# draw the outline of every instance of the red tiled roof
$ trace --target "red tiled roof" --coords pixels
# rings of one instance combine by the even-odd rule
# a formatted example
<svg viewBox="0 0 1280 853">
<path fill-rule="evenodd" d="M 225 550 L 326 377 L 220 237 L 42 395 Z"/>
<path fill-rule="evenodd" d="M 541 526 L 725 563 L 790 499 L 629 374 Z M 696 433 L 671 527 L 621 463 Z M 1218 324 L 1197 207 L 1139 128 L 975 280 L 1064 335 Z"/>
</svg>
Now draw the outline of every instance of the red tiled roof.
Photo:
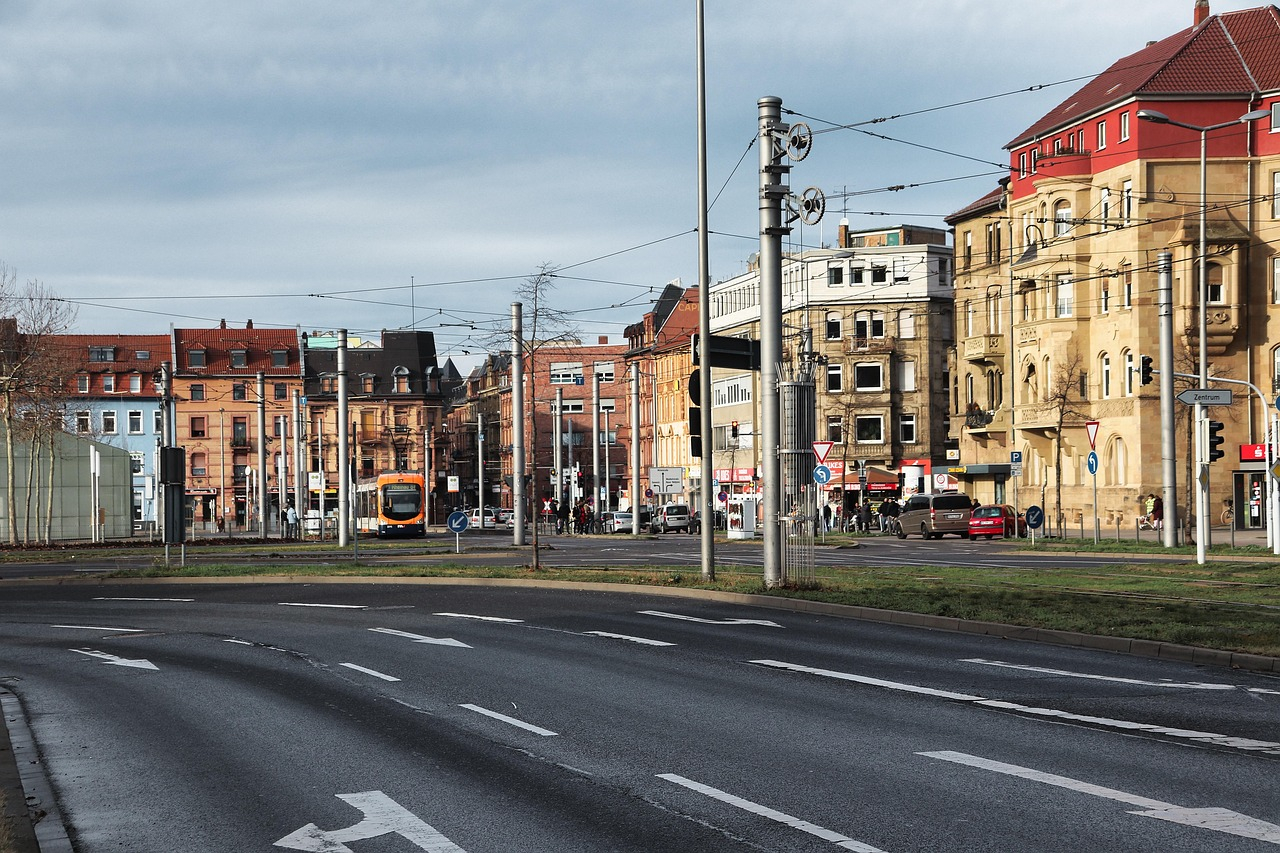
<svg viewBox="0 0 1280 853">
<path fill-rule="evenodd" d="M 220 328 L 205 329 L 174 329 L 173 337 L 177 354 L 176 373 L 198 372 L 204 375 L 253 375 L 260 371 L 268 375 L 283 376 L 300 376 L 298 333 L 292 329 Z M 272 367 L 271 351 L 280 349 L 289 350 L 289 364 L 285 367 Z M 205 366 L 201 368 L 189 368 L 188 354 L 193 350 L 205 350 Z M 246 367 L 231 367 L 229 354 L 233 350 L 246 350 Z"/>
<path fill-rule="evenodd" d="M 977 213 L 989 209 L 995 209 L 999 207 L 1004 195 L 1004 190 L 1003 186 L 997 186 L 982 197 L 945 217 L 944 220 L 948 225 L 952 225 Z"/>
<path fill-rule="evenodd" d="M 162 362 L 171 359 L 170 340 L 167 335 L 94 334 L 66 334 L 54 336 L 53 343 L 61 352 L 62 357 L 82 370 L 123 373 L 137 371 L 148 374 L 159 370 Z M 89 362 L 89 347 L 111 347 L 115 349 L 115 360 L 110 362 Z M 142 360 L 135 358 L 138 352 L 150 353 L 150 359 Z"/>
<path fill-rule="evenodd" d="M 1179 32 L 1119 60 L 1007 144 L 1006 149 L 1014 148 L 1110 106 L 1137 96 L 1207 96 L 1248 98 L 1252 94 L 1280 89 L 1280 8 L 1268 6 L 1211 16 L 1202 23 Z"/>
</svg>

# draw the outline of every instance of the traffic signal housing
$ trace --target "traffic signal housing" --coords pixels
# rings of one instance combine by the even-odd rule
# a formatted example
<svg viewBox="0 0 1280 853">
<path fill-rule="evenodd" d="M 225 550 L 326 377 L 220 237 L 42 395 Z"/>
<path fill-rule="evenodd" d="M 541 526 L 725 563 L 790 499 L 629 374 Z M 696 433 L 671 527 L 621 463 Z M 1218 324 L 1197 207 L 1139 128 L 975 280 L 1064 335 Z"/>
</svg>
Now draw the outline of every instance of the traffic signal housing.
<svg viewBox="0 0 1280 853">
<path fill-rule="evenodd" d="M 1153 359 L 1151 356 L 1143 355 L 1140 360 L 1140 384 L 1144 386 L 1150 384 L 1153 380 Z"/>
<path fill-rule="evenodd" d="M 1224 427 L 1223 423 L 1218 421 L 1210 420 L 1207 423 L 1207 461 L 1212 462 L 1225 456 L 1225 452 L 1219 448 L 1223 444 L 1225 440 L 1221 434 Z"/>
</svg>

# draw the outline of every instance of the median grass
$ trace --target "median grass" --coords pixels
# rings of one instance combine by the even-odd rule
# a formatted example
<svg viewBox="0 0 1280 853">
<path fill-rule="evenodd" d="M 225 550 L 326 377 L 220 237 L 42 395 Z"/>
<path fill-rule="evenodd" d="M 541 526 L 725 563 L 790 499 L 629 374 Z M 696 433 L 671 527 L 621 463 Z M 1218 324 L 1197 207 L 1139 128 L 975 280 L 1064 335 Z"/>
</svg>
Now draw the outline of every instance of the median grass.
<svg viewBox="0 0 1280 853">
<path fill-rule="evenodd" d="M 484 551 L 457 555 L 447 549 L 370 545 L 358 561 L 333 548 L 247 547 L 242 545 L 225 552 L 215 548 L 202 549 L 197 560 L 185 567 L 155 565 L 141 570 L 112 572 L 113 577 L 373 577 L 534 578 L 547 581 L 596 582 L 724 590 L 1093 634 L 1159 641 L 1280 657 L 1280 563 L 1243 552 L 1235 559 L 1199 565 L 1193 562 L 1124 562 L 1120 553 L 1115 564 L 1101 568 L 1056 567 L 1046 568 L 903 566 L 819 567 L 812 584 L 766 588 L 759 568 L 718 564 L 715 581 L 704 581 L 698 568 L 644 567 L 541 568 L 494 565 Z M 413 562 L 395 562 L 404 551 L 413 553 Z"/>
</svg>

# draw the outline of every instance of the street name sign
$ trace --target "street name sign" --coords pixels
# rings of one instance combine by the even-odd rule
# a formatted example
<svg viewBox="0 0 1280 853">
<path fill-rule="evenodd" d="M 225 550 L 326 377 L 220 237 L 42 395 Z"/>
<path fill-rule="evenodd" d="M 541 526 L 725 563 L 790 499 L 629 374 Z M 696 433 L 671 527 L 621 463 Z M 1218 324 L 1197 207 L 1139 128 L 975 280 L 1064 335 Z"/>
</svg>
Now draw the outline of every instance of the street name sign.
<svg viewBox="0 0 1280 853">
<path fill-rule="evenodd" d="M 1232 401 L 1232 391 L 1228 389 L 1186 389 L 1177 395 L 1177 399 L 1187 405 L 1230 405 Z"/>
</svg>

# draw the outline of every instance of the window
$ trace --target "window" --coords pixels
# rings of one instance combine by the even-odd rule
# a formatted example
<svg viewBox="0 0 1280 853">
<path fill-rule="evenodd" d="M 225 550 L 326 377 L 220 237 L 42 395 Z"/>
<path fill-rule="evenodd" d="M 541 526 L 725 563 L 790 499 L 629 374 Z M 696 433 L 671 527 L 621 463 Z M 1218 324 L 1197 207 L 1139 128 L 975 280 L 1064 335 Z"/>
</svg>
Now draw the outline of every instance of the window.
<svg viewBox="0 0 1280 853">
<path fill-rule="evenodd" d="M 393 369 L 392 373 L 393 393 L 408 393 L 410 389 L 409 386 L 409 372 L 407 368 L 402 366 L 398 366 Z"/>
<path fill-rule="evenodd" d="M 91 430 L 90 412 L 86 411 L 79 411 L 75 413 L 75 428 L 77 433 L 88 434 Z"/>
<path fill-rule="evenodd" d="M 914 312 L 910 309 L 901 309 L 898 313 L 898 319 L 897 321 L 899 337 L 905 339 L 912 339 L 915 337 L 914 322 Z"/>
<path fill-rule="evenodd" d="M 974 307 L 970 301 L 966 301 L 963 306 L 964 332 L 964 337 L 971 337 L 973 333 Z"/>
<path fill-rule="evenodd" d="M 895 368 L 896 373 L 895 384 L 895 390 L 902 392 L 912 392 L 917 390 L 916 383 L 916 363 L 912 360 L 904 360 L 896 363 Z"/>
<path fill-rule="evenodd" d="M 990 223 L 986 225 L 986 260 L 987 264 L 994 264 L 1000 261 L 1002 251 L 1001 242 L 1001 223 Z"/>
<path fill-rule="evenodd" d="M 1132 266 L 1128 264 L 1123 264 L 1120 269 L 1123 284 L 1122 299 L 1122 308 L 1131 308 L 1133 303 L 1133 277 Z"/>
<path fill-rule="evenodd" d="M 583 378 L 583 367 L 581 362 L 565 363 L 552 362 L 550 366 L 550 384 L 578 384 Z"/>
<path fill-rule="evenodd" d="M 1088 400 L 1088 375 L 1087 371 L 1080 371 L 1077 378 L 1078 380 L 1078 391 L 1081 400 Z"/>
<path fill-rule="evenodd" d="M 1120 212 L 1121 224 L 1128 227 L 1131 223 L 1133 208 L 1133 188 L 1131 180 L 1126 180 L 1122 183 L 1121 194 L 1121 207 Z"/>
<path fill-rule="evenodd" d="M 1273 392 L 1280 391 L 1280 347 L 1273 349 Z"/>
<path fill-rule="evenodd" d="M 1128 141 L 1130 134 L 1130 115 L 1127 110 L 1119 115 L 1119 141 Z"/>
<path fill-rule="evenodd" d="M 247 368 L 247 351 L 242 349 L 234 349 L 229 351 L 229 362 L 231 368 Z"/>
<path fill-rule="evenodd" d="M 202 452 L 191 453 L 190 461 L 191 475 L 194 477 L 203 477 L 207 475 L 207 455 Z"/>
<path fill-rule="evenodd" d="M 874 284 L 887 282 L 887 267 L 883 265 L 877 265 L 873 263 L 871 281 Z"/>
<path fill-rule="evenodd" d="M 232 400 L 243 401 L 247 399 L 247 388 L 246 383 L 240 382 L 232 384 Z"/>
<path fill-rule="evenodd" d="M 193 349 L 188 352 L 188 367 L 195 368 L 199 367 L 201 368 L 206 366 L 206 351 L 202 349 Z"/>
<path fill-rule="evenodd" d="M 1036 174 L 1038 169 L 1039 149 L 1032 149 L 1030 153 L 1031 163 L 1031 173 Z"/>
<path fill-rule="evenodd" d="M 287 383 L 274 383 L 274 399 L 281 401 L 288 399 L 288 387 Z"/>
<path fill-rule="evenodd" d="M 285 349 L 276 349 L 271 352 L 272 366 L 278 368 L 283 367 L 287 367 L 289 363 L 289 352 Z"/>
<path fill-rule="evenodd" d="M 1063 199 L 1058 201 L 1054 205 L 1054 237 L 1070 236 L 1072 225 L 1072 210 L 1070 201 Z"/>
<path fill-rule="evenodd" d="M 855 419 L 855 441 L 862 443 L 883 443 L 884 439 L 882 416 L 874 415 L 857 415 Z"/>
<path fill-rule="evenodd" d="M 916 417 L 914 413 L 903 413 L 899 415 L 899 442 L 906 444 L 914 443 L 917 441 L 916 422 Z"/>
<path fill-rule="evenodd" d="M 594 367 L 594 375 L 598 377 L 602 383 L 610 383 L 615 381 L 615 364 L 611 361 L 606 362 L 595 362 Z"/>
<path fill-rule="evenodd" d="M 1123 357 L 1124 364 L 1123 391 L 1123 396 L 1132 396 L 1134 393 L 1134 356 L 1132 351 L 1126 350 Z"/>
<path fill-rule="evenodd" d="M 103 411 L 101 414 L 102 428 L 102 433 L 106 435 L 115 435 L 117 432 L 117 416 L 115 411 Z"/>
<path fill-rule="evenodd" d="M 359 376 L 360 382 L 361 392 L 365 394 L 370 394 L 374 393 L 376 379 L 374 375 L 368 374 L 363 374 Z"/>
<path fill-rule="evenodd" d="M 151 352 L 148 350 L 136 350 L 134 354 L 135 361 L 145 362 L 151 360 Z"/>
<path fill-rule="evenodd" d="M 962 262 L 965 269 L 970 269 L 972 262 L 972 231 L 964 231 L 964 241 Z"/>
<path fill-rule="evenodd" d="M 192 438 L 204 438 L 207 434 L 207 422 L 205 416 L 191 416 L 189 425 L 190 427 L 190 434 Z"/>
<path fill-rule="evenodd" d="M 1002 313 L 1000 309 L 1000 297 L 998 292 L 994 293 L 989 291 L 985 299 L 986 317 L 986 330 L 987 334 L 1000 334 L 1002 327 Z"/>
<path fill-rule="evenodd" d="M 160 409 L 156 409 L 153 413 L 153 434 L 159 434 L 163 433 L 163 411 Z"/>
<path fill-rule="evenodd" d="M 863 284 L 864 282 L 865 267 L 851 267 L 851 277 L 850 279 L 852 284 Z"/>
<path fill-rule="evenodd" d="M 1100 373 L 1100 394 L 1103 399 L 1108 399 L 1111 395 L 1111 364 L 1110 355 L 1103 353 L 1099 361 Z"/>
<path fill-rule="evenodd" d="M 1206 296 L 1208 304 L 1223 304 L 1225 300 L 1225 294 L 1223 284 L 1223 268 L 1218 264 L 1211 263 L 1206 265 L 1207 282 L 1206 289 Z"/>
<path fill-rule="evenodd" d="M 143 413 L 139 410 L 130 410 L 127 414 L 127 430 L 130 435 L 143 434 Z"/>
<path fill-rule="evenodd" d="M 79 375 L 77 378 L 77 393 L 86 394 L 90 391 L 90 377 L 87 375 Z"/>
<path fill-rule="evenodd" d="M 1272 304 L 1280 304 L 1280 256 L 1272 259 L 1272 269 L 1271 300 Z"/>
<path fill-rule="evenodd" d="M 1098 122 L 1097 129 L 1097 150 L 1102 150 L 1106 148 L 1107 140 L 1107 132 L 1106 121 L 1104 120 Z"/>
<path fill-rule="evenodd" d="M 131 374 L 129 378 L 129 392 L 133 394 L 141 393 L 142 387 L 142 376 L 139 374 Z"/>
<path fill-rule="evenodd" d="M 827 383 L 826 388 L 828 392 L 835 393 L 840 393 L 843 389 L 843 369 L 841 364 L 827 364 Z"/>
<path fill-rule="evenodd" d="M 883 366 L 878 363 L 861 363 L 855 365 L 854 370 L 855 391 L 878 391 L 883 390 Z"/>
<path fill-rule="evenodd" d="M 569 400 L 564 400 L 562 412 L 567 414 L 574 413 L 581 413 L 585 411 L 584 405 L 584 401 L 580 399 L 576 400 Z"/>
<path fill-rule="evenodd" d="M 1018 170 L 1020 178 L 1026 178 L 1028 174 L 1027 163 L 1027 152 L 1023 152 L 1019 154 L 1018 161 Z"/>
<path fill-rule="evenodd" d="M 840 312 L 833 311 L 827 313 L 825 324 L 825 334 L 826 340 L 832 341 L 841 339 L 842 335 L 842 316 Z"/>
<path fill-rule="evenodd" d="M 843 267 L 837 266 L 832 266 L 827 268 L 827 281 L 828 285 L 843 285 Z"/>
<path fill-rule="evenodd" d="M 1099 314 L 1105 314 L 1109 312 L 1110 294 L 1110 277 L 1105 275 L 1099 279 Z"/>
<path fill-rule="evenodd" d="M 1271 110 L 1271 116 L 1270 129 L 1273 131 L 1280 130 L 1280 102 L 1272 105 Z"/>
<path fill-rule="evenodd" d="M 143 473 L 145 464 L 145 454 L 140 451 L 130 451 L 131 474 L 139 474 Z"/>
<path fill-rule="evenodd" d="M 1054 289 L 1055 318 L 1068 318 L 1073 316 L 1074 290 L 1072 278 L 1067 274 L 1061 274 L 1056 277 Z"/>
<path fill-rule="evenodd" d="M 1109 187 L 1103 187 L 1100 192 L 1100 198 L 1099 203 L 1101 223 L 1102 227 L 1106 228 L 1109 224 L 1111 213 L 1111 192 Z"/>
<path fill-rule="evenodd" d="M 102 387 L 104 393 L 114 393 L 116 389 L 115 386 L 115 374 L 104 374 L 102 378 Z"/>
<path fill-rule="evenodd" d="M 237 446 L 244 447 L 248 445 L 248 419 L 245 417 L 234 417 L 232 421 L 232 445 Z"/>
<path fill-rule="evenodd" d="M 1053 142 L 1053 151 L 1055 155 L 1060 154 L 1062 150 L 1062 138 L 1055 138 Z"/>
<path fill-rule="evenodd" d="M 855 316 L 855 325 L 854 336 L 859 339 L 884 338 L 884 316 L 882 312 L 874 311 L 860 311 Z"/>
<path fill-rule="evenodd" d="M 89 346 L 89 359 L 90 363 L 115 362 L 115 351 L 114 347 L 104 346 Z"/>
<path fill-rule="evenodd" d="M 337 378 L 335 375 L 327 374 L 320 377 L 319 386 L 320 393 L 325 394 L 329 394 L 336 393 L 337 389 Z"/>
<path fill-rule="evenodd" d="M 203 401 L 206 399 L 205 394 L 205 386 L 202 384 L 192 384 L 190 387 L 190 399 L 193 401 Z"/>
<path fill-rule="evenodd" d="M 827 415 L 826 440 L 831 441 L 838 444 L 843 443 L 843 417 L 839 415 Z"/>
</svg>

